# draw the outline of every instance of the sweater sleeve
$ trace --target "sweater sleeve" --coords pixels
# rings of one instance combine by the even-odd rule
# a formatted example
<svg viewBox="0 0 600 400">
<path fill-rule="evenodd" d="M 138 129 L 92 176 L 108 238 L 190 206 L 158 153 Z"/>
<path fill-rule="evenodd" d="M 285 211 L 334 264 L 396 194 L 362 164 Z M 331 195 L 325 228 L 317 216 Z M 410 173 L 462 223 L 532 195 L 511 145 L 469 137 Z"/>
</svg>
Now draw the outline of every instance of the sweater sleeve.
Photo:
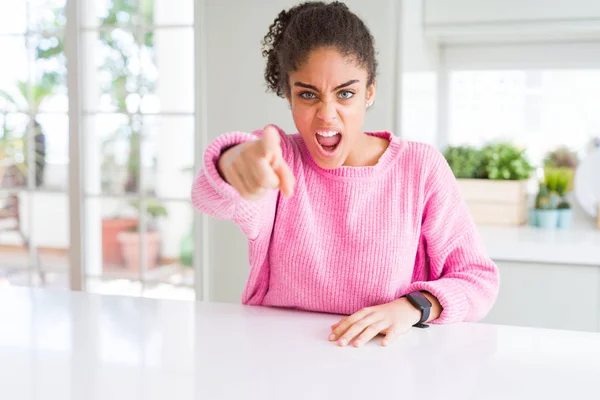
<svg viewBox="0 0 600 400">
<path fill-rule="evenodd" d="M 227 149 L 233 146 L 258 139 L 262 133 L 262 130 L 251 133 L 234 132 L 221 135 L 211 142 L 205 151 L 202 166 L 198 172 L 193 183 L 191 195 L 193 205 L 197 210 L 217 219 L 230 220 L 237 224 L 249 240 L 255 240 L 263 228 L 272 225 L 276 206 L 278 191 L 272 191 L 260 199 L 256 200 L 246 200 L 228 183 L 222 178 L 217 169 L 217 163 L 222 153 Z M 280 129 L 280 135 L 284 134 Z"/>
<path fill-rule="evenodd" d="M 425 182 L 425 202 L 423 210 L 421 237 L 422 244 L 417 255 L 417 260 L 422 259 L 422 264 L 427 270 L 418 275 L 429 278 L 413 282 L 407 290 L 407 294 L 413 291 L 427 291 L 436 297 L 443 308 L 440 318 L 430 322 L 439 324 L 466 321 L 476 321 L 484 317 L 489 311 L 497 298 L 499 283 L 499 275 L 497 265 L 487 256 L 485 248 L 465 203 L 460 194 L 456 180 L 447 162 L 437 150 L 432 149 L 427 163 L 432 166 Z"/>
</svg>

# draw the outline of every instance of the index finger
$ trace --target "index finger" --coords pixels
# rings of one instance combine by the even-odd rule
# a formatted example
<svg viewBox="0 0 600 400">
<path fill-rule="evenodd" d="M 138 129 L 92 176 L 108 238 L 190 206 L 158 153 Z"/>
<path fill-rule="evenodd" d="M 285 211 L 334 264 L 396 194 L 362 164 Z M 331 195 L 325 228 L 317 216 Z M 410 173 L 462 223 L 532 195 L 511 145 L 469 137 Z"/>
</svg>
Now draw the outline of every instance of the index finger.
<svg viewBox="0 0 600 400">
<path fill-rule="evenodd" d="M 281 150 L 280 143 L 280 138 L 279 133 L 275 127 L 271 125 L 267 125 L 264 129 L 262 135 L 260 139 L 262 146 L 263 150 L 268 154 L 274 155 Z"/>
<path fill-rule="evenodd" d="M 291 170 L 283 158 L 280 156 L 278 156 L 273 164 L 273 169 L 278 176 L 280 181 L 280 185 L 279 187 L 285 197 L 292 197 L 295 184 L 295 178 Z"/>
</svg>

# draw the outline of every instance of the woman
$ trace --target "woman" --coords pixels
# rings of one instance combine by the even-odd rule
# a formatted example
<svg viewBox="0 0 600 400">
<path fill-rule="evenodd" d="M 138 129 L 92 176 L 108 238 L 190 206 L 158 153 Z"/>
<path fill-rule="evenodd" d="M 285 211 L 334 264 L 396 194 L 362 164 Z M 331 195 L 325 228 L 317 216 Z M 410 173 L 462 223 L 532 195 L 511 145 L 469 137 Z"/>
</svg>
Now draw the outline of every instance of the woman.
<svg viewBox="0 0 600 400">
<path fill-rule="evenodd" d="M 363 22 L 342 3 L 308 2 L 281 12 L 271 26 L 263 42 L 267 62 L 265 78 L 269 88 L 288 102 L 298 134 L 289 135 L 272 125 L 251 133 L 234 132 L 220 136 L 210 144 L 192 190 L 193 203 L 197 209 L 216 218 L 235 221 L 248 239 L 251 270 L 242 301 L 246 304 L 294 308 L 347 315 L 332 327 L 329 339 L 341 345 L 361 346 L 379 334 L 384 334 L 382 345 L 414 326 L 424 327 L 426 322 L 443 323 L 478 320 L 488 312 L 495 300 L 498 289 L 498 269 L 486 255 L 475 226 L 457 189 L 456 181 L 442 155 L 432 147 L 403 140 L 386 131 L 362 132 L 366 111 L 375 101 L 377 64 L 372 36 Z"/>
</svg>

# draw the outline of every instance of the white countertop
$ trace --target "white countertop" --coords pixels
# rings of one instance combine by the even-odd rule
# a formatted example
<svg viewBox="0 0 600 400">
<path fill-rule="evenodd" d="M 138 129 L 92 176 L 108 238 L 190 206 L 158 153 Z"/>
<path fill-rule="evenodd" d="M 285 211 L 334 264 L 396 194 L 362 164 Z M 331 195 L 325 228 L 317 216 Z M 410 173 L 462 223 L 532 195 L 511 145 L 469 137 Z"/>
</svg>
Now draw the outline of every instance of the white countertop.
<svg viewBox="0 0 600 400">
<path fill-rule="evenodd" d="M 582 265 L 600 266 L 600 231 L 590 226 L 583 226 L 566 229 L 544 229 L 527 226 L 515 227 L 489 226 L 479 226 L 478 229 L 481 234 L 490 257 L 496 261 L 515 261 L 541 263 L 552 263 Z"/>
<path fill-rule="evenodd" d="M 21 288 L 0 288 L 0 398 L 9 400 L 57 400 L 242 399 L 246 400 L 293 399 L 408 399 L 425 398 L 429 400 L 502 399 L 530 399 L 600 398 L 600 334 L 509 327 L 480 324 L 457 324 L 412 330 L 387 348 L 374 341 L 361 348 L 341 348 L 326 340 L 330 325 L 338 320 L 338 316 L 235 305 L 145 299 Z"/>
</svg>

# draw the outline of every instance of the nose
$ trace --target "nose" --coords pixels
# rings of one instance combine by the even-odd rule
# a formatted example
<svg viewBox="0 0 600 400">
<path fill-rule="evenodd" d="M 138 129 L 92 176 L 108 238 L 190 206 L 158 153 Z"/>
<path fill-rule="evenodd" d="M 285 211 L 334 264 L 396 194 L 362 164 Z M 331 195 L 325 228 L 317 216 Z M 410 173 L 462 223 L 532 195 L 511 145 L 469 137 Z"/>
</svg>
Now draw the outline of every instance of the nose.
<svg viewBox="0 0 600 400">
<path fill-rule="evenodd" d="M 331 102 L 322 102 L 317 112 L 317 117 L 322 121 L 326 123 L 333 121 L 337 118 L 337 111 L 335 107 L 335 103 Z"/>
</svg>

